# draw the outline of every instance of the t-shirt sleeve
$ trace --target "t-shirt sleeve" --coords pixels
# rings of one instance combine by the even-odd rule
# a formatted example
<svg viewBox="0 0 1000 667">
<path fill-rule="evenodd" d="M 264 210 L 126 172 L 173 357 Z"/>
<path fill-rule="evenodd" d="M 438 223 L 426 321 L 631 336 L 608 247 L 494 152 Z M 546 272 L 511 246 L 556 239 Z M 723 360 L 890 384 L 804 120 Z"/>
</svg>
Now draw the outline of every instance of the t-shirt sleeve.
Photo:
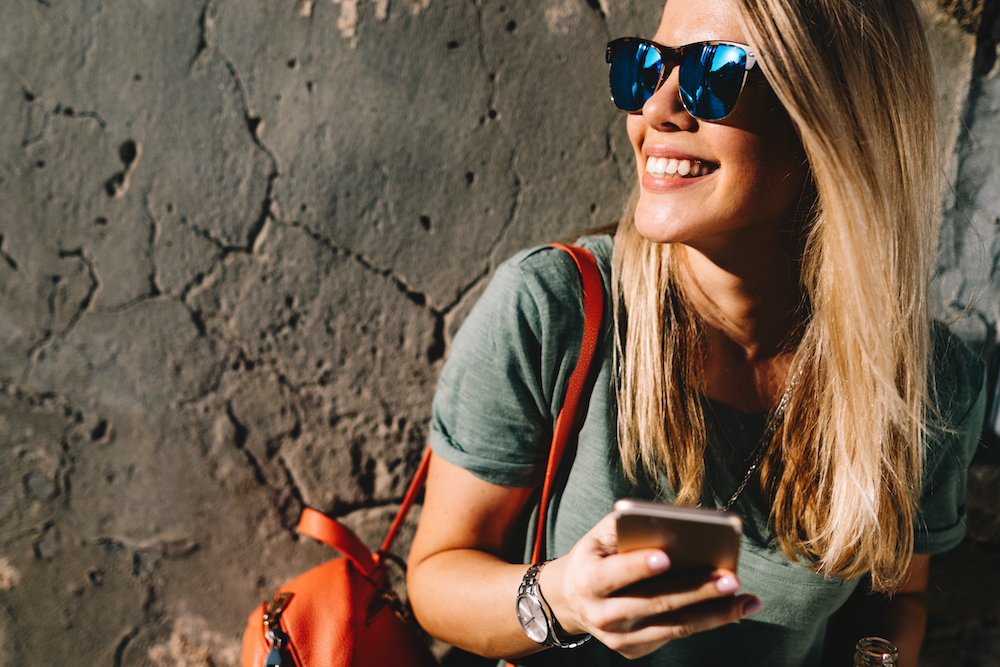
<svg viewBox="0 0 1000 667">
<path fill-rule="evenodd" d="M 985 373 L 981 362 L 965 344 L 941 327 L 935 331 L 935 348 L 934 383 L 936 398 L 936 414 L 930 415 L 925 459 L 924 480 L 920 509 L 914 528 L 914 551 L 918 554 L 932 554 L 949 550 L 961 542 L 965 533 L 965 500 L 968 469 L 979 442 L 986 407 Z"/>
<path fill-rule="evenodd" d="M 435 454 L 489 482 L 505 486 L 528 487 L 541 482 L 554 418 L 561 406 L 563 389 L 578 357 L 584 319 L 579 274 L 567 252 L 545 247 L 519 253 L 501 266 L 453 339 L 435 394 L 429 442 Z"/>
</svg>

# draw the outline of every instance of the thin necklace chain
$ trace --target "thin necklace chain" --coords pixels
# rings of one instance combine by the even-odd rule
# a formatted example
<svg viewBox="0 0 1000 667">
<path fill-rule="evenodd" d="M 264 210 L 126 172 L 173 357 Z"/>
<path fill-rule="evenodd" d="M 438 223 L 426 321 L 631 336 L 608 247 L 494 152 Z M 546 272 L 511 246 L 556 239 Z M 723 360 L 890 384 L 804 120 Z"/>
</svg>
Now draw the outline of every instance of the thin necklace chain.
<svg viewBox="0 0 1000 667">
<path fill-rule="evenodd" d="M 728 511 L 746 488 L 754 473 L 763 460 L 765 452 L 765 444 L 771 441 L 783 419 L 786 407 L 792 391 L 797 385 L 801 377 L 803 369 L 801 365 L 786 388 L 778 404 L 769 416 L 764 432 L 751 455 L 752 461 L 742 481 L 732 496 L 722 509 L 722 511 Z M 723 432 L 723 436 L 728 440 L 728 436 Z"/>
</svg>

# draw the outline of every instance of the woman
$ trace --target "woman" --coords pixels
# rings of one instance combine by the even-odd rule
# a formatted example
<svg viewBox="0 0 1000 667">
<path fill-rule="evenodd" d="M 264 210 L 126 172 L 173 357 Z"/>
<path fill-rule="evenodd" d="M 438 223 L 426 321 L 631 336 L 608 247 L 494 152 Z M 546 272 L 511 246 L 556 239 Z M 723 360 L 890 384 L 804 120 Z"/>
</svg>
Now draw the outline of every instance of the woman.
<svg viewBox="0 0 1000 667">
<path fill-rule="evenodd" d="M 653 42 L 626 40 L 609 44 L 613 98 L 625 111 L 640 182 L 630 213 L 614 235 L 579 240 L 596 256 L 614 306 L 578 446 L 547 517 L 549 563 L 534 573 L 554 618 L 550 633 L 569 649 L 551 648 L 537 658 L 539 664 L 604 665 L 640 657 L 648 665 L 815 664 L 864 635 L 884 634 L 899 646 L 901 664 L 915 664 L 923 634 L 929 554 L 953 547 L 963 536 L 964 479 L 982 417 L 982 368 L 962 345 L 928 320 L 927 295 L 938 165 L 925 45 L 914 8 L 905 0 L 668 0 Z M 502 266 L 455 341 L 440 381 L 432 429 L 433 457 L 421 523 L 411 551 L 408 584 L 414 611 L 428 632 L 473 653 L 500 658 L 525 656 L 545 649 L 527 637 L 513 610 L 519 587 L 528 577 L 520 552 L 552 425 L 579 348 L 582 320 L 576 271 L 559 250 L 538 249 L 520 254 Z M 652 549 L 618 554 L 611 504 L 624 496 L 727 509 L 741 515 L 745 526 L 738 571 L 670 577 L 670 553 Z M 836 613 L 853 596 L 850 618 L 865 620 L 840 643 Z"/>
</svg>

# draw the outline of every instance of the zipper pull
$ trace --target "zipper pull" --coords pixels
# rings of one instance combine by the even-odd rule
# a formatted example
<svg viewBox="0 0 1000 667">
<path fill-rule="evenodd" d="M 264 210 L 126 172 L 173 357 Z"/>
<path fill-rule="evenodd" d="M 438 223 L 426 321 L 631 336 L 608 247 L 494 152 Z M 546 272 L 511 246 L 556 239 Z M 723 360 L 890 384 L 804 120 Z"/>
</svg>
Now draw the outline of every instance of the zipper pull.
<svg viewBox="0 0 1000 667">
<path fill-rule="evenodd" d="M 268 654 L 263 667 L 294 667 L 293 663 L 284 650 L 277 648 L 272 648 Z"/>
<path fill-rule="evenodd" d="M 270 631 L 278 627 L 280 616 L 287 607 L 293 596 L 292 593 L 287 592 L 276 595 L 274 599 L 269 603 L 263 615 L 263 621 L 265 632 Z"/>
<path fill-rule="evenodd" d="M 280 619 L 281 615 L 287 607 L 293 595 L 292 593 L 283 593 L 277 596 L 269 603 L 263 615 L 262 620 L 264 628 L 264 634 L 271 648 L 262 667 L 294 667 L 293 662 L 287 652 L 286 647 L 289 638 L 280 627 Z"/>
</svg>

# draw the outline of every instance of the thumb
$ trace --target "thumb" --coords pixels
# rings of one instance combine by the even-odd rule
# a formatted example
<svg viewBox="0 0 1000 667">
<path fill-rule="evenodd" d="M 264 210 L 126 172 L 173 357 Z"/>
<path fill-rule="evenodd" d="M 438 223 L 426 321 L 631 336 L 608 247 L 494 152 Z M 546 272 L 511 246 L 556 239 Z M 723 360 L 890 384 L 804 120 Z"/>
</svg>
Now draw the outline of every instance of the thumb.
<svg viewBox="0 0 1000 667">
<path fill-rule="evenodd" d="M 617 553 L 617 531 L 615 517 L 610 514 L 606 516 L 581 538 L 579 545 L 581 549 L 595 556 L 603 557 Z"/>
</svg>

